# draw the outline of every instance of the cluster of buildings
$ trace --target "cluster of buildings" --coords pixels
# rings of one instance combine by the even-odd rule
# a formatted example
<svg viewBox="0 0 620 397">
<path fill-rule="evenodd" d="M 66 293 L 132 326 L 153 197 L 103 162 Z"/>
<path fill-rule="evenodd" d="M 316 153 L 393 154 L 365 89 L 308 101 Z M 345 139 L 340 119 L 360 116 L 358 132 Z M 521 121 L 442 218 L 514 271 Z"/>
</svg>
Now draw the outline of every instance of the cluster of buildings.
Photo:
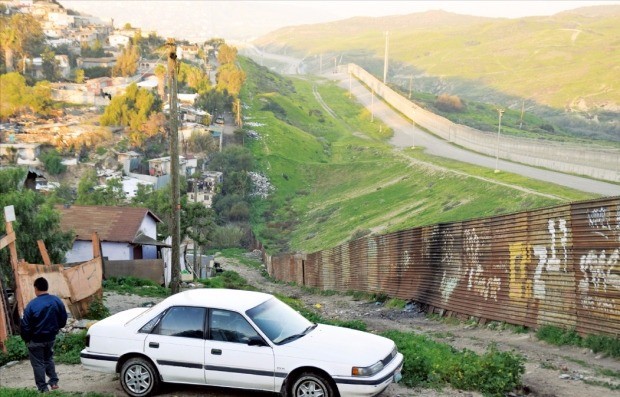
<svg viewBox="0 0 620 397">
<path fill-rule="evenodd" d="M 115 65 L 117 57 L 137 34 L 147 37 L 155 33 L 128 26 L 115 28 L 113 19 L 107 20 L 91 16 L 79 15 L 52 1 L 12 0 L 0 0 L 0 5 L 6 6 L 6 14 L 24 13 L 32 15 L 41 25 L 50 47 L 66 46 L 77 58 L 77 68 L 111 67 Z M 156 66 L 161 63 L 165 65 L 165 60 L 140 59 L 138 63 L 138 75 L 131 77 L 103 77 L 89 79 L 82 84 L 68 82 L 52 83 L 52 99 L 70 103 L 103 106 L 107 106 L 113 96 L 123 94 L 129 84 L 136 83 L 141 87 L 156 91 L 158 86 L 156 77 L 153 72 Z M 168 184 L 170 158 L 148 159 L 148 170 L 135 166 L 144 163 L 139 152 L 116 153 L 118 163 L 122 165 L 122 170 L 97 169 L 102 181 L 110 177 L 122 178 L 125 192 L 129 199 L 134 195 L 139 184 L 148 184 L 157 189 Z M 30 132 L 19 123 L 5 123 L 2 128 L 8 131 L 10 126 L 20 126 L 15 132 L 5 134 L 4 140 L 0 135 L 0 156 L 5 161 L 14 157 L 12 163 L 29 166 L 33 171 L 42 167 L 38 158 L 41 145 L 51 142 L 22 142 L 20 133 Z M 207 126 L 201 123 L 211 115 L 193 107 L 197 94 L 178 94 L 183 121 L 179 131 L 180 140 L 187 140 L 195 132 L 210 134 L 221 146 L 222 126 L 218 125 Z M 210 207 L 215 189 L 210 187 L 214 183 L 221 183 L 221 176 L 206 173 L 191 182 L 192 201 L 197 200 Z M 181 59 L 198 60 L 201 48 L 206 53 L 213 49 L 195 44 L 178 45 L 177 54 Z M 197 175 L 198 160 L 188 155 L 180 157 L 181 173 L 188 177 Z M 112 55 L 99 58 L 81 57 L 82 46 L 92 47 L 99 43 L 105 52 Z M 23 66 L 36 77 L 42 78 L 42 58 L 36 57 L 24 61 Z M 69 79 L 72 69 L 67 55 L 55 55 L 62 78 Z M 37 186 L 42 190 L 47 189 L 41 172 Z M 76 159 L 66 160 L 66 165 L 71 166 L 77 163 Z"/>
</svg>

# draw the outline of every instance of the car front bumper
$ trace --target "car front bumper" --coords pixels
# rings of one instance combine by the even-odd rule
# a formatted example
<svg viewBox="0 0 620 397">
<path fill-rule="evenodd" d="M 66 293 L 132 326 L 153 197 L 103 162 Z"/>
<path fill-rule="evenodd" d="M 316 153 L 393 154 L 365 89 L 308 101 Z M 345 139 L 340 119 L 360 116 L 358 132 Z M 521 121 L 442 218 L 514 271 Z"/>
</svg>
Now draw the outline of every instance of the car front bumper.
<svg viewBox="0 0 620 397">
<path fill-rule="evenodd" d="M 401 373 L 404 359 L 402 354 L 398 353 L 396 357 L 391 361 L 389 365 L 376 375 L 368 378 L 354 377 L 342 377 L 334 378 L 340 394 L 343 397 L 370 397 L 378 395 L 382 392 L 392 383 L 396 383 L 402 378 Z"/>
</svg>

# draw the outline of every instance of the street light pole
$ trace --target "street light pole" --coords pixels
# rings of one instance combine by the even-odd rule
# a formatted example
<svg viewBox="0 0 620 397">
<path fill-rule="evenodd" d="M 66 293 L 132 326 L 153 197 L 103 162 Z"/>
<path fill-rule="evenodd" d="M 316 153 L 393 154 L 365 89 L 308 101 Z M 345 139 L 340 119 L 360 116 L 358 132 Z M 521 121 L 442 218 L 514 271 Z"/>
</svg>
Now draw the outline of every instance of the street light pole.
<svg viewBox="0 0 620 397">
<path fill-rule="evenodd" d="M 498 131 L 496 147 L 496 162 L 495 173 L 499 173 L 500 171 L 498 167 L 499 147 L 499 143 L 501 128 L 501 124 L 502 116 L 504 112 L 504 109 L 497 108 L 498 114 Z"/>
<path fill-rule="evenodd" d="M 349 98 L 353 97 L 352 96 L 351 87 L 352 89 L 352 78 L 350 70 L 349 72 Z"/>
<path fill-rule="evenodd" d="M 388 65 L 388 56 L 389 36 L 389 31 L 385 31 L 385 47 L 384 64 L 383 83 L 384 84 L 386 84 Z"/>
<path fill-rule="evenodd" d="M 412 149 L 415 149 L 415 121 L 413 119 L 413 114 L 412 116 Z"/>
<path fill-rule="evenodd" d="M 371 90 L 371 122 L 374 122 L 374 90 Z"/>
</svg>

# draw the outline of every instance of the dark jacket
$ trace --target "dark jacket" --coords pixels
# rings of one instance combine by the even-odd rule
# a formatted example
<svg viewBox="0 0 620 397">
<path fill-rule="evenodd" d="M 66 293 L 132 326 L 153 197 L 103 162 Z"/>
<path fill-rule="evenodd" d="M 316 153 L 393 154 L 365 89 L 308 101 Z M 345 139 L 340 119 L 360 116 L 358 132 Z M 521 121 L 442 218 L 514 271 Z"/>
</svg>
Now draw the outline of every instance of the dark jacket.
<svg viewBox="0 0 620 397">
<path fill-rule="evenodd" d="M 66 325 L 67 317 L 67 313 L 63 302 L 56 296 L 45 293 L 38 296 L 34 299 L 30 301 L 25 310 L 21 322 L 21 337 L 27 343 L 31 341 L 36 342 L 47 342 L 54 341 L 59 330 Z"/>
</svg>

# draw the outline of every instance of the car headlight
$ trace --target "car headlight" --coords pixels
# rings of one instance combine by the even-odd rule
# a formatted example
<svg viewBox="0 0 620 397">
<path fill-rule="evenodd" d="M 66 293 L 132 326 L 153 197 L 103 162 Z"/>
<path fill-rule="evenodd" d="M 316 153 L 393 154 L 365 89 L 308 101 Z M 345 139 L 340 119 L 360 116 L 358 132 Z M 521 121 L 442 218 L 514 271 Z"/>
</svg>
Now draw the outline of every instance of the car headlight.
<svg viewBox="0 0 620 397">
<path fill-rule="evenodd" d="M 368 377 L 372 376 L 381 371 L 384 367 L 384 365 L 382 361 L 378 361 L 378 362 L 372 365 L 373 366 L 363 367 L 353 367 L 352 370 L 352 375 L 355 376 L 359 376 Z"/>
</svg>

